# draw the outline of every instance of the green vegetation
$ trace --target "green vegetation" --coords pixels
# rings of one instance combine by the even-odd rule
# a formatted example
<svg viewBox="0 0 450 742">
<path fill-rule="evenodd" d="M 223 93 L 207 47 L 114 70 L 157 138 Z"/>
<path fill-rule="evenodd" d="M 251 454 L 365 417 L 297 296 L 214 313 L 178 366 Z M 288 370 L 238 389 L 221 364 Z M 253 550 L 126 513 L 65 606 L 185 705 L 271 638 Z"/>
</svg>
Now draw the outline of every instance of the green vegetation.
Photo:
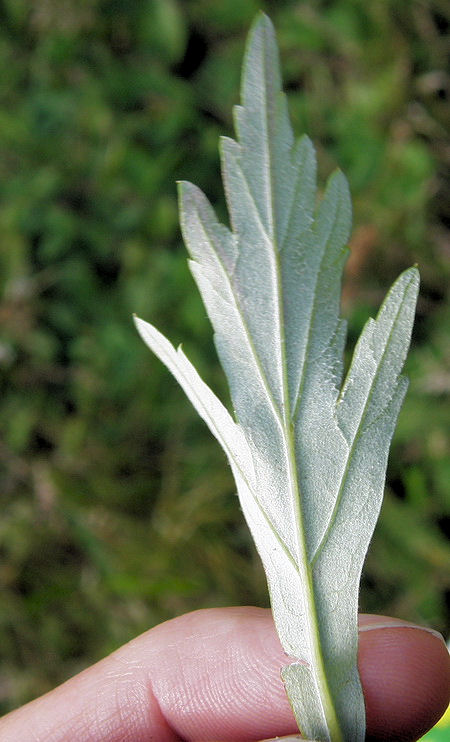
<svg viewBox="0 0 450 742">
<path fill-rule="evenodd" d="M 412 379 L 391 452 L 385 503 L 364 572 L 361 608 L 429 623 L 444 632 L 449 597 L 448 564 L 450 412 L 443 402 L 450 389 L 447 293 L 450 275 L 445 239 L 449 197 L 444 184 L 448 83 L 444 66 L 449 15 L 446 0 L 301 0 L 267 3 L 158 0 L 48 0 L 35 4 L 20 0 L 0 3 L 0 165 L 1 397 L 0 642 L 1 649 L 0 702 L 2 712 L 44 691 L 158 621 L 195 608 L 232 604 L 267 604 L 265 579 L 239 509 L 230 472 L 216 443 L 161 364 L 152 358 L 133 328 L 132 311 L 152 321 L 175 342 L 181 341 L 207 382 L 224 398 L 225 382 L 212 346 L 210 328 L 186 264 L 178 226 L 175 180 L 189 179 L 203 188 L 224 216 L 217 150 L 218 134 L 231 133 L 230 110 L 236 101 L 245 34 L 259 6 L 275 21 L 282 52 L 283 72 L 296 132 L 307 131 L 318 148 L 321 180 L 339 163 L 349 179 L 354 205 L 353 254 L 348 265 L 343 307 L 353 343 L 369 313 L 376 311 L 389 284 L 406 266 L 419 263 L 422 282 L 415 333 L 406 371 Z"/>
</svg>

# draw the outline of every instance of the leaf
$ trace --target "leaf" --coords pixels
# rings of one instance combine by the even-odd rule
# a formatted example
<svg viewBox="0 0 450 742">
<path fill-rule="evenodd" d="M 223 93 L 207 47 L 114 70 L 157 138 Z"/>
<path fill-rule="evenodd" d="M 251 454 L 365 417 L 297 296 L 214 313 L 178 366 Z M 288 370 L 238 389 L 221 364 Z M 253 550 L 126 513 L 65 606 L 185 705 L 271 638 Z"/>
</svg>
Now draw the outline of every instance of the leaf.
<svg viewBox="0 0 450 742">
<path fill-rule="evenodd" d="M 160 333 L 142 320 L 136 320 L 141 336 L 173 373 L 226 452 L 236 480 L 240 502 L 266 571 L 276 629 L 285 650 L 294 660 L 281 673 L 295 716 L 304 735 L 317 740 L 360 742 L 365 738 L 364 702 L 357 667 L 357 619 L 360 573 L 381 505 L 389 446 L 407 383 L 400 374 L 409 344 L 418 287 L 418 272 L 414 267 L 401 275 L 388 294 L 375 320 L 368 320 L 354 352 L 351 366 L 343 383 L 343 356 L 346 328 L 339 314 L 342 271 L 345 263 L 351 219 L 350 196 L 345 178 L 339 171 L 330 177 L 321 203 L 316 207 L 316 167 L 314 150 L 307 136 L 295 142 L 280 81 L 277 46 L 272 26 L 266 15 L 259 15 L 250 34 L 244 62 L 241 105 L 235 108 L 237 140 L 221 139 L 222 170 L 232 230 L 217 222 L 211 205 L 199 189 L 185 181 L 179 184 L 181 223 L 193 273 L 212 323 L 216 347 L 229 382 L 236 423 L 200 377 L 181 351 L 176 351 Z"/>
</svg>

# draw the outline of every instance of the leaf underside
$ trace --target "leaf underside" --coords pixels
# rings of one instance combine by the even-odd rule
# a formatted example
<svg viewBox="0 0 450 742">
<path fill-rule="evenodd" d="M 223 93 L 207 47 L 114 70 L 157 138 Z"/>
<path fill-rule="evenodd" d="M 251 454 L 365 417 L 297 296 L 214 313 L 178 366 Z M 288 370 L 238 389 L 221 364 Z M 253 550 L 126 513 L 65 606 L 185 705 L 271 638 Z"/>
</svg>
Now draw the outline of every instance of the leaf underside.
<svg viewBox="0 0 450 742">
<path fill-rule="evenodd" d="M 167 365 L 226 452 L 236 480 L 240 502 L 266 571 L 275 624 L 284 649 L 294 660 L 281 673 L 302 734 L 316 740 L 362 742 L 365 737 L 364 701 L 357 669 L 357 619 L 360 573 L 381 505 L 389 446 L 408 381 L 400 375 L 409 344 L 418 288 L 418 271 L 413 267 L 402 274 L 390 290 L 375 320 L 369 319 L 356 346 L 349 370 L 343 381 L 343 357 L 346 327 L 339 315 L 341 280 L 351 223 L 351 204 L 346 178 L 338 171 L 330 177 L 323 198 L 317 206 L 315 150 L 307 136 L 295 142 L 280 79 L 278 53 L 273 28 L 267 16 L 260 14 L 251 30 L 245 56 L 240 106 L 235 107 L 236 141 L 224 137 L 221 142 L 222 172 L 232 230 L 219 223 L 208 200 L 199 189 L 186 181 L 179 184 L 181 223 L 193 273 L 213 327 L 216 347 L 230 386 L 235 420 L 201 379 L 181 349 L 177 350 L 153 327 L 139 318 L 135 322 L 145 342 Z"/>
</svg>

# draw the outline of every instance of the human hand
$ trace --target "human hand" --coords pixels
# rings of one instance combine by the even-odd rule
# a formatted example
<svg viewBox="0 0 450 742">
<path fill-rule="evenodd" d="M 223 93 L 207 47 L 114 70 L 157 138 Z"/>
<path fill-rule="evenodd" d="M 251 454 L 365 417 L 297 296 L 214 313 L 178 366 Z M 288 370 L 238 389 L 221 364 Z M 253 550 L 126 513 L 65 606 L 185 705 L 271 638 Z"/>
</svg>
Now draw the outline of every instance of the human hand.
<svg viewBox="0 0 450 742">
<path fill-rule="evenodd" d="M 288 662 L 277 637 L 270 612 L 263 609 L 245 607 L 202 610 L 179 617 L 155 627 L 52 691 L 0 719 L 0 738 L 2 742 L 179 742 L 248 742 L 281 735 L 295 734 L 296 726 L 280 677 L 280 668 Z M 450 661 L 445 645 L 436 633 L 398 620 L 377 616 L 361 616 L 359 662 L 367 709 L 367 740 L 413 741 L 427 731 L 445 710 L 450 691 Z"/>
</svg>

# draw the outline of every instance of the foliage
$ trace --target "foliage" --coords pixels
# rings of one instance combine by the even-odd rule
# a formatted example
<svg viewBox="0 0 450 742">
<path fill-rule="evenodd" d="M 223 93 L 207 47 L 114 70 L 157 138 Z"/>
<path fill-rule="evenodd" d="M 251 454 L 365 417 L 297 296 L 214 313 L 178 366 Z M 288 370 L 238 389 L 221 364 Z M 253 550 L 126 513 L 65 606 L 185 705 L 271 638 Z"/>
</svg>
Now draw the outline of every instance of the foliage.
<svg viewBox="0 0 450 742">
<path fill-rule="evenodd" d="M 280 75 L 278 50 L 274 29 L 267 15 L 259 13 L 249 33 L 243 64 L 240 105 L 234 107 L 236 140 L 222 136 L 220 146 L 223 181 L 231 230 L 218 221 L 204 193 L 189 182 L 179 182 L 181 228 L 190 259 L 189 263 L 214 331 L 214 342 L 231 391 L 233 417 L 204 382 L 181 349 L 177 349 L 152 325 L 136 317 L 136 325 L 144 341 L 170 370 L 227 455 L 242 508 L 266 573 L 274 622 L 285 653 L 298 660 L 283 668 L 281 675 L 302 735 L 315 740 L 365 740 L 365 705 L 358 672 L 358 605 L 361 570 L 382 503 L 389 447 L 408 383 L 401 372 L 410 342 L 420 278 L 415 266 L 402 273 L 390 290 L 376 317 L 367 321 L 355 347 L 345 378 L 343 361 L 347 324 L 339 315 L 342 273 L 349 253 L 347 245 L 351 224 L 351 201 L 346 177 L 338 170 L 330 176 L 322 199 L 317 204 L 316 155 L 309 137 L 294 138 Z"/>
<path fill-rule="evenodd" d="M 142 2 L 5 0 L 1 5 L 0 55 L 3 73 L 0 94 L 0 241 L 2 401 L 0 407 L 2 478 L 0 639 L 2 648 L 1 701 L 3 711 L 45 690 L 152 624 L 186 610 L 215 605 L 266 602 L 264 578 L 239 513 L 230 473 L 209 434 L 160 366 L 152 365 L 131 323 L 132 311 L 150 318 L 175 341 L 184 339 L 187 352 L 216 392 L 225 395 L 225 385 L 211 344 L 208 324 L 187 271 L 178 227 L 174 180 L 190 178 L 208 192 L 223 215 L 216 151 L 217 135 L 231 129 L 230 110 L 235 100 L 245 32 L 258 6 L 251 0 L 216 4 L 200 0 L 146 0 Z M 419 319 L 407 372 L 413 378 L 391 455 L 386 502 L 366 567 L 361 608 L 428 622 L 444 632 L 449 587 L 445 535 L 449 520 L 449 412 L 443 401 L 449 390 L 446 294 L 450 270 L 444 247 L 448 200 L 444 185 L 446 78 L 444 73 L 446 5 L 443 0 L 376 0 L 369 4 L 357 0 L 264 2 L 278 29 L 295 130 L 308 132 L 318 145 L 320 177 L 339 164 L 348 176 L 355 207 L 353 253 L 348 265 L 344 304 L 352 340 L 379 304 L 385 287 L 405 266 L 419 262 L 422 278 Z"/>
</svg>

